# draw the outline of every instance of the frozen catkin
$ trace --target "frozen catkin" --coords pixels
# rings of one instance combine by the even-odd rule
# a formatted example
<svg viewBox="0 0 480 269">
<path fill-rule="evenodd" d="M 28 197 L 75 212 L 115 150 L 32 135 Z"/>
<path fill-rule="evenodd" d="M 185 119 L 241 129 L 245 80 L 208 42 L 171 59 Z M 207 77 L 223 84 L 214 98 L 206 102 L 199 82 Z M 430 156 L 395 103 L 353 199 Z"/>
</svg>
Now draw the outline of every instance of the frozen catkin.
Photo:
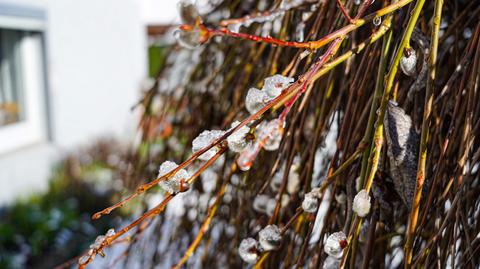
<svg viewBox="0 0 480 269">
<path fill-rule="evenodd" d="M 244 262 L 252 264 L 256 262 L 258 258 L 258 252 L 259 254 L 258 247 L 258 241 L 253 238 L 247 238 L 242 240 L 238 249 L 238 253 Z"/>
<path fill-rule="evenodd" d="M 292 83 L 294 82 L 294 79 L 292 78 L 281 76 L 283 75 L 276 74 L 276 75 L 269 77 L 264 80 L 264 85 L 262 90 L 266 92 L 270 98 L 274 98 L 281 94 L 282 91 L 286 88 Z"/>
<path fill-rule="evenodd" d="M 114 229 L 109 229 L 105 235 L 101 235 L 96 238 L 93 244 L 91 244 L 88 251 L 78 259 L 78 264 L 81 265 L 86 265 L 87 263 L 95 258 L 96 254 L 104 255 L 102 248 L 106 242 L 107 239 L 112 237 L 116 234 L 115 233 Z"/>
<path fill-rule="evenodd" d="M 181 169 L 173 175 L 167 178 L 160 181 L 159 186 L 167 192 L 173 194 L 181 191 L 186 189 L 185 182 L 189 177 L 189 173 L 185 169 Z M 158 177 L 159 178 L 167 174 L 179 166 L 176 163 L 171 161 L 166 161 L 160 165 Z"/>
<path fill-rule="evenodd" d="M 278 226 L 274 225 L 269 225 L 262 229 L 259 233 L 259 241 L 260 245 L 264 251 L 269 251 L 274 250 L 280 247 L 282 241 L 282 237 L 281 232 Z"/>
<path fill-rule="evenodd" d="M 225 132 L 220 130 L 207 130 L 205 131 L 204 131 L 192 141 L 192 149 L 193 153 L 195 153 L 199 151 L 208 146 L 225 134 Z M 210 149 L 204 153 L 199 156 L 198 159 L 205 161 L 207 161 L 213 157 L 218 151 L 218 147 L 215 146 Z"/>
<path fill-rule="evenodd" d="M 311 191 L 305 194 L 304 198 L 302 202 L 302 208 L 305 212 L 310 213 L 314 213 L 316 212 L 319 205 L 319 190 L 320 189 L 316 188 Z"/>
<path fill-rule="evenodd" d="M 326 254 L 334 258 L 341 258 L 343 254 L 343 250 L 347 245 L 346 236 L 344 232 L 340 231 L 341 232 L 336 232 L 331 234 L 327 239 L 324 246 L 324 250 Z"/>
<path fill-rule="evenodd" d="M 354 198 L 353 203 L 353 210 L 358 216 L 363 218 L 363 217 L 367 216 L 370 211 L 371 206 L 370 197 L 367 191 L 363 189 L 359 192 L 358 192 Z"/>
<path fill-rule="evenodd" d="M 410 116 L 394 102 L 390 101 L 388 104 L 384 122 L 385 134 L 387 145 L 387 153 L 389 160 L 390 177 L 391 177 L 396 191 L 402 199 L 405 204 L 409 209 L 411 208 L 416 182 L 416 175 L 418 159 L 419 136 L 412 123 Z"/>
<path fill-rule="evenodd" d="M 234 152 L 238 153 L 245 149 L 245 148 L 252 142 L 247 140 L 247 137 L 246 137 L 250 130 L 251 129 L 246 126 L 244 126 L 239 129 L 230 135 L 227 139 L 229 149 Z M 231 127 L 234 128 L 240 124 L 239 120 L 234 122 L 232 123 Z"/>
</svg>

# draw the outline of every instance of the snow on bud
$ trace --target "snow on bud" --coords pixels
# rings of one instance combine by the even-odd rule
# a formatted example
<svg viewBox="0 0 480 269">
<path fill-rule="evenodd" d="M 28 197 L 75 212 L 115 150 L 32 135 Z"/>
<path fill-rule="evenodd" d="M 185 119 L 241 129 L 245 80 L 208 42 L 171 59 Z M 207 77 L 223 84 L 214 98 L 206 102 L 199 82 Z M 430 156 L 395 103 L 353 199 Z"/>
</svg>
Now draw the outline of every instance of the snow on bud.
<svg viewBox="0 0 480 269">
<path fill-rule="evenodd" d="M 263 250 L 268 251 L 274 250 L 280 247 L 282 240 L 281 232 L 277 225 L 269 225 L 262 229 L 259 233 L 259 243 Z"/>
<path fill-rule="evenodd" d="M 258 248 L 258 242 L 253 238 L 246 238 L 241 241 L 238 251 L 241 258 L 247 263 L 248 263 L 252 264 L 256 262 L 258 258 L 258 251 L 257 246 Z"/>
<path fill-rule="evenodd" d="M 283 125 L 279 119 L 273 119 L 275 120 L 262 122 L 257 128 L 259 140 L 263 142 L 263 148 L 268 151 L 273 151 L 278 149 L 283 135 Z"/>
<path fill-rule="evenodd" d="M 341 258 L 343 254 L 343 249 L 347 246 L 346 235 L 341 230 L 340 232 L 336 232 L 332 234 L 328 237 L 324 246 L 324 249 L 325 253 L 332 257 L 337 259 Z"/>
<path fill-rule="evenodd" d="M 204 131 L 192 141 L 192 149 L 193 153 L 195 153 L 208 146 L 214 142 L 217 139 L 224 135 L 225 132 L 220 130 L 213 130 L 211 131 L 208 130 Z M 217 147 L 213 147 L 198 157 L 198 159 L 205 161 L 206 161 L 210 159 L 218 152 L 218 148 Z"/>
<path fill-rule="evenodd" d="M 182 183 L 190 177 L 188 172 L 184 169 L 181 169 L 173 175 L 168 178 L 164 179 L 159 182 L 159 186 L 166 191 L 171 194 L 177 193 L 183 189 Z M 159 171 L 158 178 L 162 177 L 170 172 L 179 166 L 176 163 L 171 161 L 166 161 L 160 165 Z"/>
<path fill-rule="evenodd" d="M 239 129 L 230 135 L 227 139 L 229 149 L 233 151 L 234 152 L 238 153 L 245 149 L 246 147 L 249 143 L 250 142 L 246 140 L 246 135 L 250 132 L 250 128 L 246 126 L 244 126 Z M 234 122 L 232 123 L 231 127 L 234 128 L 240 124 L 239 120 Z"/>
<path fill-rule="evenodd" d="M 286 88 L 292 83 L 294 82 L 294 79 L 292 78 L 281 76 L 283 75 L 276 74 L 276 75 L 269 77 L 267 77 L 264 81 L 264 85 L 262 90 L 263 90 L 267 93 L 269 97 L 274 98 L 281 94 L 282 91 Z"/>
<path fill-rule="evenodd" d="M 371 207 L 370 198 L 370 197 L 366 190 L 362 189 L 354 198 L 353 203 L 353 211 L 360 217 L 365 217 L 369 212 Z"/>
<path fill-rule="evenodd" d="M 267 195 L 263 194 L 259 195 L 258 195 L 254 198 L 253 205 L 254 210 L 260 213 L 266 213 L 267 205 L 270 199 L 271 198 Z"/>
<path fill-rule="evenodd" d="M 414 75 L 416 72 L 417 57 L 416 52 L 414 49 L 410 48 L 401 58 L 400 61 L 400 65 L 401 69 L 405 75 L 410 76 Z"/>
<path fill-rule="evenodd" d="M 260 90 L 256 88 L 250 88 L 247 93 L 247 95 L 245 101 L 245 105 L 247 110 L 250 114 L 254 114 L 264 107 L 271 99 L 265 91 Z"/>
<path fill-rule="evenodd" d="M 302 208 L 305 212 L 310 213 L 315 213 L 318 207 L 319 203 L 319 190 L 320 189 L 316 188 L 314 189 L 306 194 L 305 193 L 304 199 L 302 202 Z"/>
</svg>

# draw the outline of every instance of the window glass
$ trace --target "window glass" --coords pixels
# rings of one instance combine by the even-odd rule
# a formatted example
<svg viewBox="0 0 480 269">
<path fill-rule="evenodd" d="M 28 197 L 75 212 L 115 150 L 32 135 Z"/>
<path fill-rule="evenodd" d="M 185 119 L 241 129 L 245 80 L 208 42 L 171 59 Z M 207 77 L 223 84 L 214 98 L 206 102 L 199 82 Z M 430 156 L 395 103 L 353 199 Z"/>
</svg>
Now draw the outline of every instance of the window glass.
<svg viewBox="0 0 480 269">
<path fill-rule="evenodd" d="M 0 127 L 25 120 L 24 91 L 22 78 L 21 53 L 21 41 L 24 35 L 24 31 L 0 29 Z"/>
</svg>

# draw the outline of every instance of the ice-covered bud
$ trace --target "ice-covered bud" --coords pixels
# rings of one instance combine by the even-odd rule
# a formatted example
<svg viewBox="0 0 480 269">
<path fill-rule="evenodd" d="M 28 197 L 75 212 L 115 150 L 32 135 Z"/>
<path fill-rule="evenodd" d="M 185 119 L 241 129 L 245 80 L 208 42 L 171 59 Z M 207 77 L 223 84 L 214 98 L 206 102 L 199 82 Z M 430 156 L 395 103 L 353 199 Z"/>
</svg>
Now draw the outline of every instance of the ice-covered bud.
<svg viewBox="0 0 480 269">
<path fill-rule="evenodd" d="M 80 265 L 84 265 L 88 263 L 88 262 L 91 258 L 91 256 L 87 254 L 83 255 L 78 259 L 78 264 Z"/>
<path fill-rule="evenodd" d="M 250 263 L 252 264 L 256 262 L 258 258 L 258 251 L 257 246 L 258 248 L 258 242 L 253 238 L 246 238 L 241 241 L 238 251 L 240 256 L 246 263 Z"/>
<path fill-rule="evenodd" d="M 283 135 L 284 128 L 282 123 L 279 119 L 275 119 L 267 122 L 263 122 L 257 126 L 257 130 L 260 134 L 258 136 L 260 141 L 263 141 L 263 148 L 268 151 L 273 151 L 278 149 Z"/>
<path fill-rule="evenodd" d="M 335 258 L 331 256 L 329 256 L 324 260 L 322 269 L 338 269 L 340 266 L 340 259 Z"/>
<path fill-rule="evenodd" d="M 274 213 L 276 207 L 277 201 L 278 197 L 278 194 L 276 198 L 272 198 L 267 202 L 266 213 L 268 216 L 272 216 Z M 288 205 L 288 203 L 290 199 L 288 195 L 287 194 L 283 194 L 280 203 L 280 207 L 282 208 Z"/>
<path fill-rule="evenodd" d="M 262 195 L 258 195 L 254 198 L 253 205 L 253 209 L 258 212 L 261 213 L 266 213 L 267 205 L 270 199 L 271 198 L 267 195 L 261 194 Z"/>
<path fill-rule="evenodd" d="M 166 191 L 171 194 L 177 193 L 182 190 L 183 186 L 182 187 L 182 182 L 186 181 L 190 177 L 188 172 L 184 169 L 181 169 L 173 175 L 168 178 L 164 179 L 159 182 L 159 186 Z M 176 163 L 171 161 L 166 161 L 161 164 L 159 171 L 158 178 L 162 177 L 170 172 L 179 166 Z"/>
<path fill-rule="evenodd" d="M 292 83 L 294 82 L 294 79 L 292 78 L 281 76 L 283 75 L 276 74 L 276 75 L 269 77 L 268 77 L 264 80 L 264 84 L 263 89 L 271 98 L 274 98 L 281 94 L 282 91 L 286 88 Z"/>
<path fill-rule="evenodd" d="M 302 208 L 305 212 L 310 213 L 314 213 L 316 212 L 319 205 L 319 190 L 320 189 L 316 188 L 311 191 L 305 194 L 304 199 L 302 202 Z"/>
<path fill-rule="evenodd" d="M 283 171 L 281 170 L 277 172 L 276 172 L 272 178 L 271 183 L 270 181 L 270 186 L 273 191 L 276 192 L 280 190 L 283 179 Z"/>
<path fill-rule="evenodd" d="M 291 167 L 291 171 L 290 169 L 287 185 L 287 191 L 289 194 L 293 194 L 297 193 L 300 187 L 300 177 L 297 171 L 292 170 L 293 167 Z"/>
<path fill-rule="evenodd" d="M 271 99 L 266 92 L 255 88 L 250 88 L 247 93 L 245 101 L 245 105 L 247 110 L 250 114 L 254 114 L 264 107 Z"/>
<path fill-rule="evenodd" d="M 417 57 L 416 52 L 414 49 L 410 48 L 401 58 L 400 61 L 400 65 L 401 69 L 405 75 L 410 76 L 414 75 L 416 72 Z"/>
<path fill-rule="evenodd" d="M 358 192 L 354 198 L 353 203 L 353 211 L 360 217 L 365 217 L 369 213 L 371 206 L 370 197 L 367 191 L 363 189 L 359 192 Z"/>
<path fill-rule="evenodd" d="M 193 153 L 195 153 L 208 146 L 214 142 L 217 139 L 224 135 L 225 132 L 220 130 L 213 130 L 211 131 L 208 130 L 204 131 L 192 141 L 192 149 Z M 202 160 L 207 161 L 213 157 L 218 151 L 218 147 L 213 147 L 198 157 L 198 159 Z"/>
<path fill-rule="evenodd" d="M 237 159 L 237 164 L 240 170 L 244 171 L 248 171 L 251 167 L 253 165 L 253 161 L 255 160 L 258 153 L 259 146 L 258 143 L 254 143 L 256 144 L 251 144 L 246 147 L 240 154 Z"/>
<path fill-rule="evenodd" d="M 202 34 L 201 30 L 196 27 L 193 28 L 188 30 L 179 29 L 175 30 L 173 34 L 176 39 L 180 45 L 188 49 L 194 49 L 206 42 L 205 38 Z"/>
<path fill-rule="evenodd" d="M 342 257 L 343 253 L 343 249 L 347 246 L 346 235 L 342 232 L 335 232 L 328 237 L 324 246 L 324 249 L 325 253 L 334 258 L 338 259 Z"/>
<path fill-rule="evenodd" d="M 115 231 L 112 227 L 111 229 L 109 229 L 105 235 L 107 237 L 111 237 L 115 235 Z"/>
<path fill-rule="evenodd" d="M 201 19 L 198 11 L 196 7 L 192 2 L 192 1 L 187 0 L 183 0 L 178 3 L 179 14 L 183 24 L 191 24 L 191 25 L 195 24 L 197 19 Z"/>
<path fill-rule="evenodd" d="M 230 135 L 227 139 L 229 149 L 233 151 L 234 152 L 238 153 L 245 149 L 247 147 L 246 146 L 251 142 L 247 141 L 246 136 L 250 130 L 250 128 L 246 126 L 244 126 L 239 129 Z M 234 122 L 232 123 L 231 127 L 234 128 L 240 124 L 239 120 Z"/>
<path fill-rule="evenodd" d="M 335 199 L 338 204 L 345 204 L 347 200 L 346 194 L 343 192 L 339 192 L 341 193 L 335 194 Z"/>
<path fill-rule="evenodd" d="M 262 229 L 259 233 L 259 243 L 263 250 L 268 251 L 274 250 L 280 247 L 282 240 L 281 232 L 277 225 L 269 225 Z"/>
<path fill-rule="evenodd" d="M 104 242 L 105 240 L 105 236 L 101 235 L 100 236 L 96 236 L 98 237 L 96 238 L 94 243 L 90 245 L 90 249 L 96 250 L 100 248 Z"/>
</svg>

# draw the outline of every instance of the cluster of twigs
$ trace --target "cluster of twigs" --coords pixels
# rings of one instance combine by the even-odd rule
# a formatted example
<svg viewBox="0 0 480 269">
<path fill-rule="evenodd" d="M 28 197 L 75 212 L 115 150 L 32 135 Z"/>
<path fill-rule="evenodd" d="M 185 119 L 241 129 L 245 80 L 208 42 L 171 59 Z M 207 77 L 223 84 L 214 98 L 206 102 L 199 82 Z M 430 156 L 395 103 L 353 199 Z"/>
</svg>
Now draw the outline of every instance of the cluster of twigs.
<svg viewBox="0 0 480 269">
<path fill-rule="evenodd" d="M 263 253 L 254 268 L 320 268 L 327 257 L 323 250 L 326 236 L 337 231 L 345 231 L 348 239 L 338 266 L 343 268 L 426 267 L 478 268 L 480 261 L 480 176 L 480 95 L 478 91 L 480 48 L 480 4 L 475 1 L 410 0 L 388 1 L 340 1 L 297 1 L 293 4 L 288 1 L 220 1 L 206 14 L 189 19 L 180 28 L 183 34 L 194 32 L 200 47 L 192 51 L 176 48 L 137 108 L 143 111 L 139 129 L 141 136 L 134 164 L 133 183 L 143 184 L 121 202 L 94 215 L 94 220 L 131 201 L 184 168 L 197 168 L 187 182 L 190 189 L 184 193 L 166 195 L 161 203 L 147 210 L 139 218 L 104 241 L 100 252 L 126 233 L 135 238 L 147 223 L 154 230 L 148 240 L 166 240 L 168 247 L 155 249 L 154 254 L 141 257 L 142 263 L 152 265 L 170 262 L 166 267 L 239 268 L 244 264 L 236 252 L 242 238 L 253 236 L 268 223 L 281 227 L 283 242 L 279 249 Z M 251 135 L 255 139 L 254 127 L 264 120 L 279 118 L 285 125 L 282 142 L 278 151 L 260 153 L 252 159 L 253 166 L 247 173 L 238 170 L 235 159 L 239 157 L 227 151 L 226 138 L 245 124 L 252 128 Z M 248 87 L 260 85 L 264 78 L 277 73 L 296 78 L 295 82 L 253 115 L 246 113 L 244 100 Z M 204 129 L 227 129 L 235 119 L 242 122 L 206 147 L 190 156 L 190 142 Z M 353 198 L 359 189 L 364 189 L 373 196 L 371 213 L 362 219 L 352 212 Z M 319 186 L 321 201 L 317 215 L 303 212 L 301 206 L 304 194 Z M 254 211 L 254 199 L 260 195 L 267 195 L 277 200 L 272 215 Z M 191 200 L 184 204 L 185 213 L 176 219 L 168 218 L 162 213 L 173 199 Z M 155 174 L 159 164 L 170 158 L 181 163 L 176 169 L 154 180 L 141 181 Z M 411 73 L 399 71 L 400 64 L 414 52 L 418 60 Z M 218 153 L 206 163 L 196 159 L 212 147 L 218 147 Z M 293 170 L 299 175 L 298 187 L 294 193 L 287 192 Z M 282 181 L 278 190 L 268 187 L 279 173 Z M 407 120 L 394 118 L 389 110 L 393 105 Z M 127 265 L 130 251 L 143 245 L 132 242 L 124 256 Z M 190 68 L 179 78 L 171 71 L 178 71 L 182 64 Z M 411 122 L 406 135 L 394 126 Z M 216 182 L 212 190 L 206 190 L 203 180 Z M 239 32 L 226 28 L 232 24 L 243 26 Z M 218 13 L 231 15 L 218 22 Z M 398 189 L 403 186 L 412 188 L 411 193 Z M 179 58 L 182 53 L 187 55 L 183 64 Z M 406 140 L 403 136 L 419 137 Z M 273 22 L 267 19 L 275 13 Z"/>
</svg>

